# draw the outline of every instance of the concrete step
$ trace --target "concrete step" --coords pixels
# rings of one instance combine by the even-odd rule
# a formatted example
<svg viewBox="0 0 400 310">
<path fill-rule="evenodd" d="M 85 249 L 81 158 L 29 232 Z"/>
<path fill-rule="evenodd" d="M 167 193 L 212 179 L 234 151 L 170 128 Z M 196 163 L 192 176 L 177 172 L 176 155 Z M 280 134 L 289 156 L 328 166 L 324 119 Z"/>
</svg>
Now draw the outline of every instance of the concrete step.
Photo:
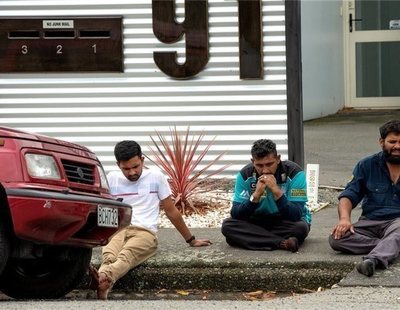
<svg viewBox="0 0 400 310">
<path fill-rule="evenodd" d="M 314 290 L 320 287 L 327 288 L 338 282 L 354 269 L 355 263 L 360 260 L 360 256 L 339 254 L 332 250 L 327 241 L 330 231 L 337 219 L 336 207 L 329 206 L 315 213 L 310 234 L 297 253 L 280 250 L 272 251 L 248 251 L 228 246 L 219 228 L 195 228 L 190 230 L 199 238 L 210 238 L 214 244 L 208 247 L 196 248 L 189 247 L 175 229 L 169 228 L 160 229 L 158 233 L 159 239 L 159 248 L 156 255 L 141 265 L 132 270 L 116 283 L 113 290 L 125 290 L 136 291 L 152 289 L 208 289 L 224 291 L 250 291 L 254 290 L 299 291 L 306 289 Z M 92 262 L 95 266 L 99 266 L 101 262 L 101 252 L 98 247 L 93 253 Z M 353 216 L 359 216 L 357 210 Z"/>
</svg>

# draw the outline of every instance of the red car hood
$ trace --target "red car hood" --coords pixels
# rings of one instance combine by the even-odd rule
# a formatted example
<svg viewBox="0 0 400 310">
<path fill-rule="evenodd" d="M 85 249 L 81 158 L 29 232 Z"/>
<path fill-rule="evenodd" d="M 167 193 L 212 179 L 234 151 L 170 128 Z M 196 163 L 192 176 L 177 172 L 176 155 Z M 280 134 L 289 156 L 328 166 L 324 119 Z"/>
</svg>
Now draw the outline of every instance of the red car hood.
<svg viewBox="0 0 400 310">
<path fill-rule="evenodd" d="M 28 140 L 32 141 L 41 142 L 47 144 L 55 145 L 60 146 L 64 146 L 68 148 L 71 148 L 90 153 L 94 153 L 87 148 L 81 145 L 61 140 L 35 133 L 31 133 L 11 128 L 10 127 L 0 126 L 0 137 L 8 138 L 6 137 L 17 139 Z"/>
</svg>

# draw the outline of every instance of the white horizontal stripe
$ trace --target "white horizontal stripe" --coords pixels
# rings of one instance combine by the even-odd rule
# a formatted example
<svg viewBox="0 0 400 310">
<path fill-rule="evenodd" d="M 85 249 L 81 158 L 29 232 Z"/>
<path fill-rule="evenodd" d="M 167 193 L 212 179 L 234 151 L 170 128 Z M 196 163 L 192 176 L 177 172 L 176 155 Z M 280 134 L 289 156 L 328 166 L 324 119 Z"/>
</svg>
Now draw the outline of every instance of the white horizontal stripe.
<svg viewBox="0 0 400 310">
<path fill-rule="evenodd" d="M 62 0 L 11 0 L 13 1 L 2 0 L 0 6 L 37 6 L 71 6 L 96 5 L 109 5 L 116 6 L 124 4 L 125 5 L 132 5 L 132 0 L 77 0 L 70 0 L 66 2 Z M 207 0 L 214 5 L 222 5 L 228 2 L 236 3 L 237 0 Z M 150 5 L 150 0 L 135 0 L 135 5 Z M 263 0 L 265 4 L 278 2 L 280 1 L 274 0 Z M 182 5 L 183 0 L 176 0 L 177 6 Z"/>
<path fill-rule="evenodd" d="M 63 16 L 61 15 L 90 16 L 95 13 L 98 15 L 118 15 L 122 14 L 141 15 L 147 15 L 151 16 L 152 11 L 151 8 L 122 9 L 104 8 L 96 8 L 95 12 L 91 9 L 75 8 L 77 9 L 65 9 L 61 10 L 56 8 L 52 9 L 41 9 L 36 6 L 32 7 L 25 7 L 24 15 L 35 16 L 45 16 L 50 15 L 57 16 L 55 15 Z M 237 14 L 237 7 L 223 7 L 221 8 L 217 7 L 209 6 L 209 14 L 215 14 L 222 13 L 226 14 L 230 13 Z M 2 16 L 21 16 L 21 12 L 12 10 L 3 10 L 0 12 Z M 284 12 L 284 6 L 276 5 L 277 6 L 271 5 L 264 11 L 271 12 Z"/>
<path fill-rule="evenodd" d="M 165 96 L 164 98 L 152 97 L 115 97 L 111 98 L 93 97 L 85 98 L 81 97 L 73 98 L 67 98 L 63 97 L 46 99 L 42 98 L 31 98 L 15 99 L 0 97 L 0 104 L 22 104 L 31 103 L 54 102 L 57 104 L 67 104 L 72 102 L 89 103 L 97 102 L 98 103 L 115 103 L 120 102 L 143 103 L 156 102 L 161 100 L 166 103 L 167 102 L 206 102 L 211 99 L 214 102 L 229 102 L 236 101 L 234 102 L 265 101 L 286 100 L 286 95 L 267 95 L 254 95 L 250 96 L 248 95 L 226 96 L 208 96 L 186 97 L 185 96 L 179 97 L 169 97 Z"/>
<path fill-rule="evenodd" d="M 220 57 L 216 56 L 211 59 L 210 60 L 208 65 L 212 65 L 214 63 L 238 63 L 239 61 L 239 57 Z M 156 69 L 156 66 L 153 59 L 136 58 L 132 58 L 125 61 L 125 64 L 152 64 Z M 285 55 L 281 55 L 283 56 L 265 56 L 263 57 L 264 61 L 279 62 L 285 61 Z M 169 48 L 168 51 L 178 51 L 171 48 Z M 180 52 L 183 54 L 186 52 L 182 51 Z M 178 61 L 179 63 L 179 58 Z"/>
<path fill-rule="evenodd" d="M 238 28 L 236 27 L 216 27 L 210 26 L 209 29 L 209 33 L 210 35 L 222 33 L 226 33 L 230 35 L 228 36 L 233 36 L 233 35 L 237 36 L 238 32 Z M 124 30 L 124 35 L 133 35 L 142 34 L 140 35 L 146 34 L 152 36 L 154 36 L 152 28 L 130 28 L 132 29 L 128 29 Z M 264 26 L 263 27 L 263 31 L 267 31 L 272 32 L 276 31 L 280 32 L 285 31 L 285 27 L 284 25 L 274 26 L 266 25 Z"/>
<path fill-rule="evenodd" d="M 131 55 L 143 55 L 143 57 L 148 57 L 148 54 L 151 54 L 158 49 L 148 48 L 129 47 L 124 49 L 124 53 L 126 56 Z M 229 49 L 226 48 L 228 47 L 210 47 L 210 54 L 216 55 L 221 54 L 232 53 L 236 53 L 237 55 L 233 57 L 239 57 L 239 49 L 237 46 L 233 46 Z M 263 51 L 264 53 L 275 52 L 285 52 L 285 46 L 283 45 L 266 45 L 268 46 L 264 46 Z M 184 50 L 183 46 L 182 48 L 176 49 L 177 51 L 180 50 Z"/>
<path fill-rule="evenodd" d="M 31 118 L 2 118 L 2 122 L 11 123 L 26 123 L 24 124 L 33 123 L 79 123 L 84 122 L 89 123 L 99 122 L 103 123 L 134 122 L 155 122 L 166 121 L 166 118 L 162 116 L 158 117 L 151 116 L 137 117 L 132 116 L 128 117 L 117 116 L 113 117 L 91 117 L 86 115 L 81 117 L 59 117 L 43 118 L 39 117 Z M 245 117 L 242 115 L 225 115 L 217 116 L 213 115 L 201 116 L 178 116 L 174 117 L 174 122 L 188 122 L 211 121 L 226 121 L 224 122 L 240 121 L 247 120 L 245 121 L 276 120 L 286 120 L 286 115 L 266 115 L 258 114 L 256 115 L 246 115 Z"/>
<path fill-rule="evenodd" d="M 45 134 L 51 133 L 59 135 L 62 133 L 74 134 L 72 133 L 83 133 L 87 134 L 95 132 L 99 134 L 105 132 L 109 135 L 112 134 L 112 137 L 117 137 L 117 134 L 135 133 L 136 135 L 146 133 L 143 135 L 148 135 L 148 133 L 155 133 L 156 130 L 162 133 L 169 133 L 169 130 L 175 126 L 153 126 L 149 127 L 143 126 L 103 126 L 101 127 L 77 126 L 72 128 L 60 127 L 24 127 L 24 130 Z M 229 132 L 236 135 L 238 131 L 242 133 L 247 131 L 250 132 L 258 130 L 263 132 L 274 131 L 278 130 L 282 131 L 286 131 L 286 125 L 271 125 L 263 124 L 251 125 L 245 124 L 247 125 L 212 125 L 202 126 L 190 125 L 191 132 L 198 134 L 207 128 L 207 132 Z M 286 139 L 286 135 L 278 134 L 271 134 L 271 139 Z M 176 126 L 177 130 L 184 132 L 188 126 Z"/>
<path fill-rule="evenodd" d="M 170 44 L 166 45 L 159 41 L 155 37 L 143 38 L 131 38 L 127 37 L 124 42 L 126 44 L 137 44 L 135 45 L 143 44 L 147 45 L 152 44 L 158 44 L 157 48 L 163 47 L 163 45 L 169 46 L 173 46 L 174 44 L 170 45 Z M 239 41 L 238 36 L 231 35 L 233 36 L 221 36 L 219 37 L 215 36 L 211 36 L 209 39 L 209 44 L 233 43 L 236 47 Z M 280 32 L 278 33 L 282 35 L 264 35 L 264 42 L 285 42 L 285 36 Z M 183 40 L 179 42 L 183 42 Z"/>
<path fill-rule="evenodd" d="M 105 136 L 94 137 L 68 136 L 63 136 L 62 138 L 68 141 L 73 142 L 79 143 L 92 142 L 112 142 L 113 144 L 121 140 L 126 140 L 132 139 L 132 135 L 128 135 L 124 136 L 117 136 L 113 137 Z M 255 134 L 251 135 L 250 134 L 246 135 L 232 134 L 234 135 L 218 135 L 218 139 L 225 142 L 230 141 L 234 142 L 247 141 L 252 141 L 248 143 L 251 143 L 261 137 Z M 143 146 L 147 145 L 151 145 L 152 142 L 150 141 L 149 136 L 135 136 L 135 140 L 139 143 L 143 143 Z M 152 135 L 152 132 L 148 133 Z"/>
<path fill-rule="evenodd" d="M 68 2 L 57 0 L 42 0 L 26 1 L 16 0 L 8 1 L 2 0 L 0 7 L 4 5 L 5 6 L 50 6 L 48 5 L 55 6 L 67 6 L 65 5 L 73 6 L 77 6 L 77 7 L 85 5 L 110 5 L 111 3 L 109 0 L 69 0 Z M 121 4 L 132 4 L 132 0 L 114 0 L 111 2 L 116 5 Z M 135 0 L 135 4 L 149 4 L 149 0 Z"/>
<path fill-rule="evenodd" d="M 79 114 L 84 113 L 112 113 L 116 111 L 123 111 L 123 113 L 130 112 L 178 112 L 182 112 L 182 107 L 165 106 L 149 107 L 122 107 L 115 106 L 111 107 L 104 107 L 82 108 L 70 108 L 66 107 L 58 108 L 24 108 L 26 109 L 15 108 L 9 109 L 5 108 L 1 110 L 2 114 L 40 114 L 44 113 L 49 114 L 75 113 Z M 249 111 L 253 110 L 264 111 L 286 111 L 286 105 L 247 105 L 245 106 L 231 106 L 229 112 L 238 111 Z M 226 111 L 226 106 L 186 106 L 184 110 L 186 112 L 197 112 L 204 111 L 208 112 L 217 111 Z"/>
<path fill-rule="evenodd" d="M 217 176 L 229 178 L 234 178 L 240 169 L 244 167 L 244 165 L 231 165 L 230 167 L 223 172 L 219 174 Z M 115 163 L 115 160 L 111 163 L 103 162 L 104 170 L 105 168 L 106 172 L 118 170 L 118 168 Z M 149 160 L 146 160 L 146 166 L 151 167 L 155 167 L 154 163 L 153 165 Z M 216 171 L 217 169 L 216 165 L 214 165 L 207 171 Z M 283 157 L 282 155 L 282 159 L 284 159 Z"/>
<path fill-rule="evenodd" d="M 161 87 L 151 87 L 149 84 L 149 87 L 139 87 L 131 88 L 119 87 L 97 88 L 73 88 L 74 92 L 79 93 L 134 93 L 149 92 L 154 93 L 170 91 L 188 92 L 201 91 L 201 87 L 192 85 L 187 87 L 183 89 L 177 86 Z M 207 88 L 209 92 L 238 92 L 246 89 L 246 85 L 224 86 L 216 86 L 208 85 Z M 44 89 L 34 88 L 25 88 L 25 92 L 32 94 L 37 94 L 44 93 L 48 94 L 55 93 L 59 94 L 65 92 L 71 92 L 71 89 L 61 88 L 48 88 Z M 286 85 L 275 85 L 253 86 L 251 90 L 255 91 L 282 90 L 285 90 Z M 2 89 L 2 94 L 19 94 L 21 91 L 21 89 L 17 88 Z"/>
<path fill-rule="evenodd" d="M 235 143 L 234 147 L 234 151 L 236 152 L 241 151 L 239 152 L 245 153 L 249 152 L 249 143 L 253 142 L 251 141 L 246 141 L 245 140 L 246 144 L 241 144 Z M 112 153 L 113 149 L 108 146 L 90 146 L 90 149 L 95 152 L 102 153 Z M 226 151 L 227 147 L 223 144 L 217 144 L 222 142 L 218 140 L 213 144 L 212 149 L 212 151 L 216 151 L 220 152 L 222 151 Z M 267 137 L 275 141 L 281 140 L 286 142 L 286 136 L 282 135 L 275 135 L 267 133 L 265 137 Z M 142 149 L 147 152 L 146 153 L 147 155 L 148 151 L 147 144 L 144 144 Z M 280 150 L 283 149 L 287 149 L 287 147 L 284 143 L 280 146 Z M 205 146 L 201 146 L 200 145 L 199 150 L 204 150 Z M 136 136 L 131 136 L 131 139 L 136 139 Z M 219 135 L 216 139 L 220 139 Z M 233 151 L 232 147 L 231 150 Z M 237 141 L 240 142 L 242 141 Z"/>
<path fill-rule="evenodd" d="M 230 155 L 228 149 L 227 151 L 223 156 L 217 163 L 221 164 L 222 167 L 222 162 L 228 162 L 234 164 L 241 164 L 245 158 L 250 162 L 250 147 L 251 146 L 247 145 L 247 151 L 248 153 L 246 158 L 243 154 L 237 155 Z M 215 154 L 205 155 L 203 159 L 205 161 L 203 162 L 208 162 L 212 161 L 220 154 L 225 153 L 223 152 L 218 152 Z M 115 162 L 115 157 L 112 155 L 108 156 L 102 156 L 98 158 L 103 162 Z M 150 159 L 155 160 L 155 157 L 151 155 L 151 152 L 144 152 Z M 287 150 L 281 150 L 283 151 L 281 152 L 285 151 Z M 205 165 L 200 165 L 203 166 Z"/>
<path fill-rule="evenodd" d="M 15 86 L 20 88 L 25 84 L 42 86 L 43 88 L 47 88 L 49 84 L 52 85 L 58 85 L 72 84 L 81 85 L 88 84 L 88 87 L 93 87 L 97 84 L 102 84 L 106 83 L 110 86 L 113 84 L 128 84 L 132 83 L 139 84 L 144 84 L 148 83 L 152 85 L 157 83 L 170 84 L 189 84 L 191 83 L 196 85 L 196 82 L 190 80 L 182 81 L 178 81 L 170 79 L 165 80 L 165 76 L 143 77 L 127 77 L 116 79 L 114 78 L 97 76 L 96 79 L 80 78 L 70 78 L 68 79 L 60 77 L 50 79 L 14 78 L 10 75 L 8 79 L 0 78 L 0 85 L 10 85 L 15 84 Z M 213 76 L 207 77 L 207 82 L 221 82 L 219 83 L 233 82 L 232 85 L 245 83 L 247 85 L 263 85 L 266 81 L 285 80 L 287 75 L 272 73 L 272 71 L 281 71 L 286 68 L 271 68 L 266 70 L 271 73 L 267 74 L 262 80 L 251 80 L 243 81 L 239 80 L 237 76 Z M 204 87 L 208 87 L 205 84 Z"/>
</svg>

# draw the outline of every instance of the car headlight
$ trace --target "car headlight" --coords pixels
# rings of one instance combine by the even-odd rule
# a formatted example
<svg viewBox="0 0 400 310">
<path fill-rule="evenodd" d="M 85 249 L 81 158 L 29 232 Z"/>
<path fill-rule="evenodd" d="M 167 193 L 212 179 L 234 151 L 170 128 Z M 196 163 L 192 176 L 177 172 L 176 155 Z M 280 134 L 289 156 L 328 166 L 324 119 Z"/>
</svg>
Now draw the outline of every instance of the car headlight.
<svg viewBox="0 0 400 310">
<path fill-rule="evenodd" d="M 100 181 L 101 187 L 109 190 L 109 185 L 107 180 L 106 175 L 104 171 L 103 167 L 98 165 L 97 167 L 98 173 L 99 171 Z"/>
<path fill-rule="evenodd" d="M 33 177 L 53 179 L 61 179 L 59 170 L 55 161 L 53 157 L 48 155 L 36 154 L 29 153 L 24 155 L 26 160 L 29 175 Z"/>
</svg>

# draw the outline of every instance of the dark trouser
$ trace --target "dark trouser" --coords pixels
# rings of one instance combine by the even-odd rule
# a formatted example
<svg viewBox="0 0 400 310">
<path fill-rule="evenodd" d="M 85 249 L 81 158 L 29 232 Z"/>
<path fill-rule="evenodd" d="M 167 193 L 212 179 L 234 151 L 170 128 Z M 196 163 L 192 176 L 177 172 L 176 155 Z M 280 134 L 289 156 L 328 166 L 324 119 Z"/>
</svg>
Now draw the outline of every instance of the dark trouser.
<svg viewBox="0 0 400 310">
<path fill-rule="evenodd" d="M 262 223 L 257 223 L 229 218 L 223 221 L 221 230 L 226 239 L 227 243 L 232 246 L 239 247 L 251 250 L 273 250 L 277 249 L 282 241 L 290 237 L 297 237 L 299 244 L 303 243 L 309 232 L 310 228 L 309 224 L 301 220 L 301 221 L 294 222 L 286 220 L 276 219 L 270 221 L 266 221 Z"/>
<path fill-rule="evenodd" d="M 333 239 L 332 234 L 329 238 L 329 243 L 334 250 L 352 254 L 368 254 L 362 258 L 365 259 L 377 259 L 382 267 L 387 268 L 389 263 L 399 256 L 400 250 L 400 219 L 374 221 L 360 218 L 359 221 L 354 224 L 355 233 L 347 232 L 341 239 L 337 240 Z"/>
</svg>

